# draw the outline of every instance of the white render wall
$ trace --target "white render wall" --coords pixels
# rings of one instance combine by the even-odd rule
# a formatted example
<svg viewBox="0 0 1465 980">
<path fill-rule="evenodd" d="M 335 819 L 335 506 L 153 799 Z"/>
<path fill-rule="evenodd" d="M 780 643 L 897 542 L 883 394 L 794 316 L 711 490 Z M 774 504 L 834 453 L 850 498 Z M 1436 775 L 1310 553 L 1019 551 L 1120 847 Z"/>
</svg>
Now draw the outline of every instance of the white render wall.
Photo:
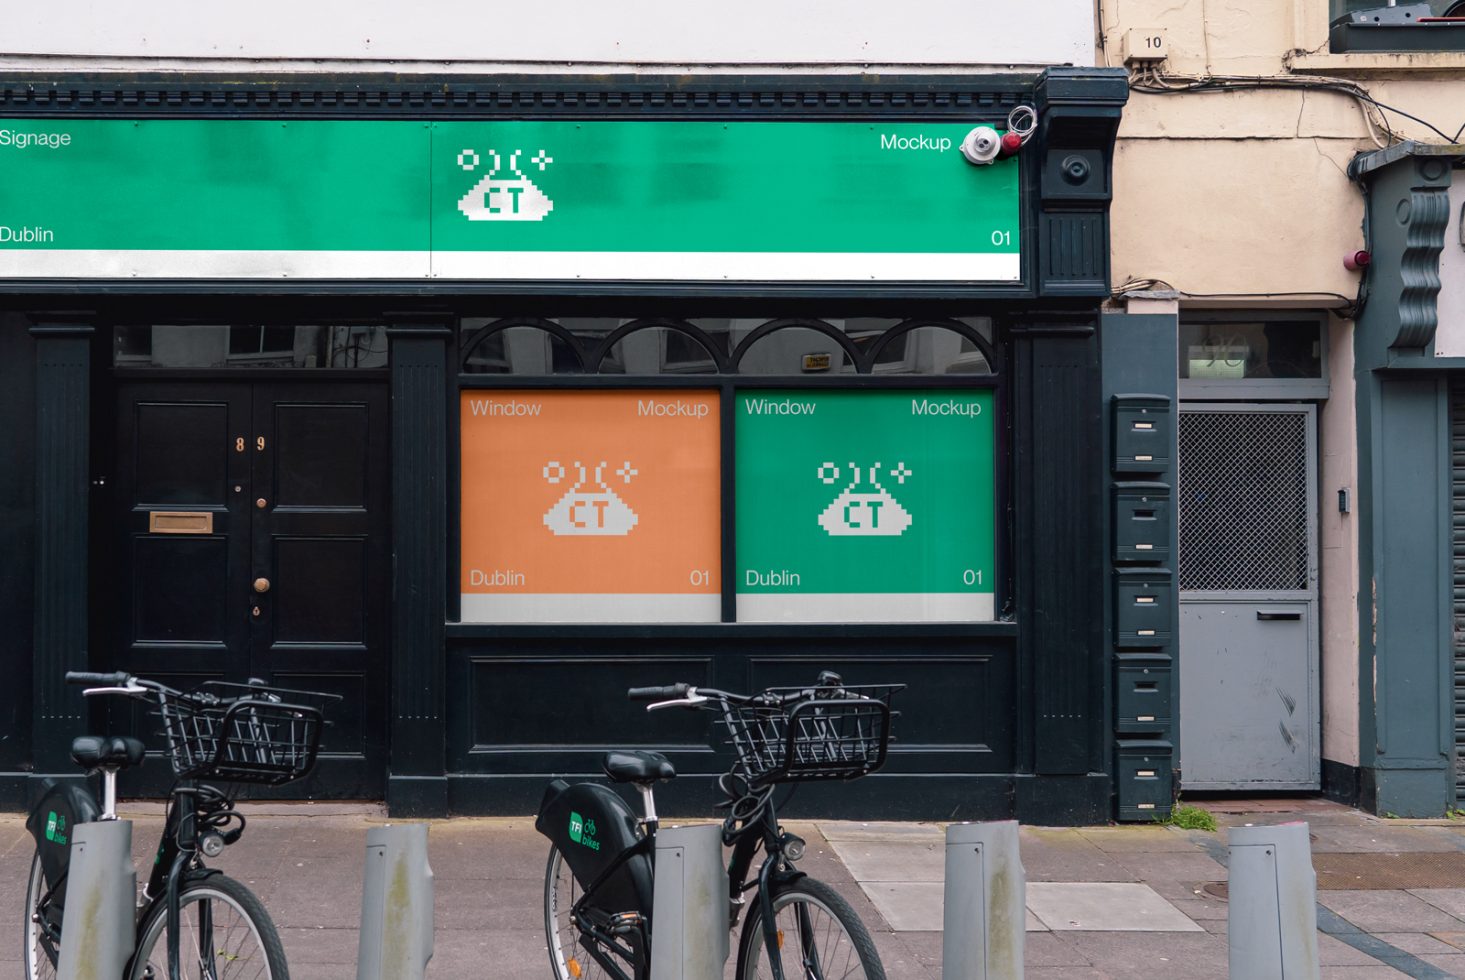
<svg viewBox="0 0 1465 980">
<path fill-rule="evenodd" d="M 268 61 L 270 70 L 333 70 L 354 61 L 358 70 L 433 71 L 523 66 L 534 71 L 571 71 L 591 65 L 754 66 L 767 71 L 844 66 L 985 69 L 1056 64 L 1093 65 L 1095 52 L 1095 12 L 1092 0 L 912 0 L 896 4 L 881 0 L 750 0 L 724 7 L 673 0 L 534 0 L 518 3 L 433 0 L 404 4 L 370 0 L 261 0 L 246 11 L 210 13 L 192 0 L 78 0 L 63 7 L 32 5 L 9 9 L 0 43 L 0 68 L 44 67 L 48 70 L 208 68 L 207 62 Z"/>
</svg>

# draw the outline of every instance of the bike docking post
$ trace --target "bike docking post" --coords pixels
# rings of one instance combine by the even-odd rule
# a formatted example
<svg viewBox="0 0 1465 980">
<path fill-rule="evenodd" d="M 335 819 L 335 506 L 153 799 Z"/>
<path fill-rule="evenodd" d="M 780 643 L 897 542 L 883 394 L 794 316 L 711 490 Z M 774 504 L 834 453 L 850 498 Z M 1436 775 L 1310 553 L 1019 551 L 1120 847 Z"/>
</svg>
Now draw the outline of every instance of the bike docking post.
<svg viewBox="0 0 1465 980">
<path fill-rule="evenodd" d="M 57 980 L 96 980 L 122 977 L 135 948 L 136 910 L 136 874 L 132 859 L 132 821 L 108 820 L 74 825 L 70 849 L 65 898 L 66 915 L 58 963 Z"/>
<path fill-rule="evenodd" d="M 946 830 L 942 980 L 1021 980 L 1024 968 L 1026 874 L 1020 860 L 1018 824 L 1015 820 L 998 822 L 953 824 Z"/>
<path fill-rule="evenodd" d="M 1229 831 L 1228 957 L 1230 977 L 1248 980 L 1316 980 L 1320 975 L 1316 906 L 1316 875 L 1311 863 L 1309 827 L 1304 821 L 1279 825 L 1236 827 Z"/>
<path fill-rule="evenodd" d="M 424 823 L 375 827 L 368 831 L 357 971 L 357 980 L 421 980 L 433 953 L 434 933 L 434 899 L 433 874 L 428 861 L 428 826 Z"/>
<path fill-rule="evenodd" d="M 729 923 L 730 901 L 727 871 L 723 865 L 722 830 L 720 824 L 685 827 L 662 827 L 656 834 L 650 980 L 721 980 L 729 953 Z"/>
</svg>

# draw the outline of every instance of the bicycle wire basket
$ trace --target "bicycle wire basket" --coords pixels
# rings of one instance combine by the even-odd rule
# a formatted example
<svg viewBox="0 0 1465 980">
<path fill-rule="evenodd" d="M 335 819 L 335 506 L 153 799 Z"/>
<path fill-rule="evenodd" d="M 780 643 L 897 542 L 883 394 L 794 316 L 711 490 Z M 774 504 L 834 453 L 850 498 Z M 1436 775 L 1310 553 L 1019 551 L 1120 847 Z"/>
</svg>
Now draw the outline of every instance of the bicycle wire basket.
<svg viewBox="0 0 1465 980">
<path fill-rule="evenodd" d="M 279 688 L 211 681 L 184 695 L 159 697 L 156 713 L 160 715 L 173 769 L 178 776 L 244 783 L 279 785 L 305 776 L 315 765 L 323 723 L 322 707 L 338 696 Z"/>
<path fill-rule="evenodd" d="M 899 714 L 890 710 L 889 699 L 906 685 L 865 685 L 824 689 L 803 687 L 771 688 L 744 704 L 725 704 L 723 721 L 738 757 L 737 768 L 750 785 L 815 780 L 851 780 L 879 769 L 885 761 L 893 720 Z"/>
</svg>

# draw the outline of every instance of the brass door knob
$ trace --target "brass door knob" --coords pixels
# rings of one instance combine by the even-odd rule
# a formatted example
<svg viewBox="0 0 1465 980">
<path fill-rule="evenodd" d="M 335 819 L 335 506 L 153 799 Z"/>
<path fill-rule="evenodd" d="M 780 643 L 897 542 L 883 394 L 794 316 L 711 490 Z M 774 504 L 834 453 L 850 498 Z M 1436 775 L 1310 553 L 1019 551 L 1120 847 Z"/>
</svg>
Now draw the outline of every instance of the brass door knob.
<svg viewBox="0 0 1465 980">
<path fill-rule="evenodd" d="M 264 509 L 267 505 L 266 498 L 261 497 L 256 500 L 256 507 L 260 509 Z"/>
<path fill-rule="evenodd" d="M 256 592 L 262 594 L 269 591 L 271 583 L 267 578 L 259 577 L 254 580 L 253 587 Z"/>
</svg>

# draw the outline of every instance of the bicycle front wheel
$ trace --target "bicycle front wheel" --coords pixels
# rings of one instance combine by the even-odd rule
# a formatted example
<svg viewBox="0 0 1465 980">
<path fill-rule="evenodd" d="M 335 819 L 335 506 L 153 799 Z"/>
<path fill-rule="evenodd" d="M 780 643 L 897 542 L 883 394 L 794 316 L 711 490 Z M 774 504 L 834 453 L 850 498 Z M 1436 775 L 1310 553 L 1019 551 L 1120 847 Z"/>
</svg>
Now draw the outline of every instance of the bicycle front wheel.
<svg viewBox="0 0 1465 980">
<path fill-rule="evenodd" d="M 582 943 L 582 934 L 576 924 L 570 921 L 570 911 L 583 893 L 569 865 L 557 847 L 551 845 L 547 863 L 545 887 L 545 924 L 547 945 L 555 980 L 609 980 L 612 976 L 590 954 Z M 631 947 L 614 947 L 596 943 L 596 948 L 618 966 L 625 975 L 633 978 L 643 976 L 646 968 Z"/>
<path fill-rule="evenodd" d="M 799 878 L 779 888 L 772 899 L 778 950 L 783 977 L 816 980 L 885 980 L 885 974 L 869 932 L 848 903 L 828 885 L 810 878 Z M 740 938 L 736 976 L 741 980 L 770 980 L 774 976 L 763 932 L 761 901 L 752 896 Z"/>
<path fill-rule="evenodd" d="M 25 980 L 55 980 L 60 949 L 60 915 L 42 902 L 47 893 L 39 849 L 33 856 L 24 906 L 24 950 Z"/>
<path fill-rule="evenodd" d="M 283 948 L 275 927 L 260 902 L 244 885 L 222 875 L 212 875 L 185 883 L 180 890 L 180 959 L 182 980 L 289 980 Z M 139 942 L 130 976 L 134 980 L 152 980 L 169 977 L 166 935 L 166 902 L 158 901 L 149 909 L 139 934 Z"/>
</svg>

